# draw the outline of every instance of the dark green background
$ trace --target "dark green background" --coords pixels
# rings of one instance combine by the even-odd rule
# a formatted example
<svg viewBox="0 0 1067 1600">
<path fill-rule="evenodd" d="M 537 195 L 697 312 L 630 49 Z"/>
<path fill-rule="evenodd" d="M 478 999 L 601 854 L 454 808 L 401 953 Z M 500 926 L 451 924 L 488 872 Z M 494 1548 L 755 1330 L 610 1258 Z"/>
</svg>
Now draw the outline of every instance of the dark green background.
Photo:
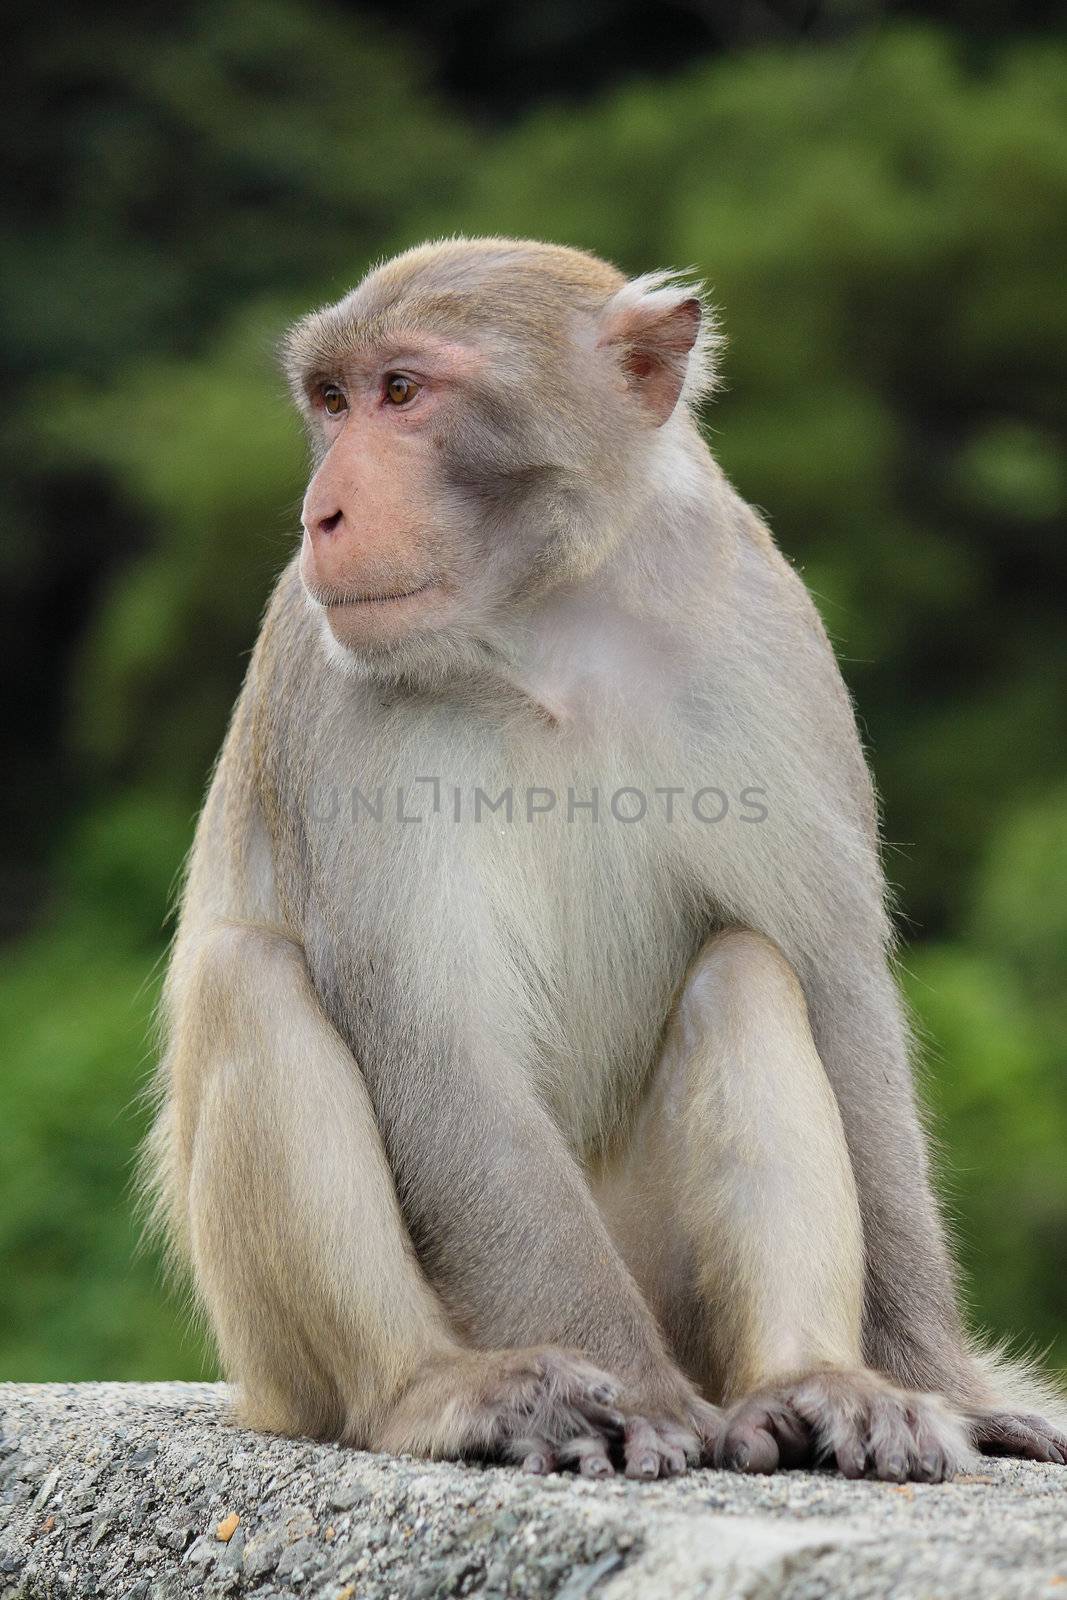
<svg viewBox="0 0 1067 1600">
<path fill-rule="evenodd" d="M 975 1323 L 1067 1354 L 1067 1087 L 1067 759 L 1065 753 L 1067 62 L 1062 8 L 816 5 L 411 5 L 405 33 L 388 25 L 396 9 L 278 0 L 108 9 L 16 5 L 4 103 L 2 634 L 11 659 L 3 745 L 0 990 L 0 1377 L 29 1379 L 198 1375 L 207 1359 L 148 1255 L 136 1259 L 128 1174 L 138 1136 L 168 898 L 271 582 L 295 542 L 304 448 L 270 352 L 287 318 L 347 288 L 376 257 L 438 233 L 508 231 L 589 246 L 634 272 L 671 264 L 702 273 L 724 313 L 726 390 L 706 416 L 712 447 L 812 586 L 856 696 L 885 806 L 888 869 L 901 905 L 906 985 L 924 1033 L 924 1084 Z"/>
</svg>

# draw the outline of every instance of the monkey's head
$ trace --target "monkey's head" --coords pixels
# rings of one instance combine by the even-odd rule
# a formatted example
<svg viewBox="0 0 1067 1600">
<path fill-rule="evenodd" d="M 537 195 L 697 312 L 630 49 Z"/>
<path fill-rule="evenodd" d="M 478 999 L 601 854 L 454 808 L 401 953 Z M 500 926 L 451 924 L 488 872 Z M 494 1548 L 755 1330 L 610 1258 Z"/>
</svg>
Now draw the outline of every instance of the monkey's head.
<svg viewBox="0 0 1067 1600">
<path fill-rule="evenodd" d="M 421 246 L 374 270 L 339 303 L 302 319 L 287 336 L 284 365 L 308 426 L 315 468 L 304 499 L 300 576 L 336 643 L 357 659 L 379 665 L 481 650 L 500 642 L 509 616 L 547 590 L 588 576 L 624 540 L 647 505 L 653 457 L 690 426 L 687 406 L 707 391 L 712 332 L 695 290 L 662 273 L 628 282 L 615 268 L 586 253 L 530 242 L 488 239 Z"/>
</svg>

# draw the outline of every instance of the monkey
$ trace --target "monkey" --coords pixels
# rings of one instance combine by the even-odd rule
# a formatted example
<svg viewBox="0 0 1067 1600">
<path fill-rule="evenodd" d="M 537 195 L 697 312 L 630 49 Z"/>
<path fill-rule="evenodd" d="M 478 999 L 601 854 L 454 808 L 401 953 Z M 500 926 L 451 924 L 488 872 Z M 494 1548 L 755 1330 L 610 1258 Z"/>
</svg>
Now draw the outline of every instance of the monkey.
<svg viewBox="0 0 1067 1600">
<path fill-rule="evenodd" d="M 1064 1411 L 1053 1385 L 1026 1363 L 984 1350 L 966 1334 L 913 1079 L 908 1023 L 897 986 L 872 780 L 834 653 L 801 578 L 714 461 L 698 422 L 718 375 L 720 334 L 701 287 L 670 271 L 630 278 L 593 254 L 534 241 L 456 238 L 407 250 L 289 331 L 282 361 L 311 445 L 300 545 L 275 587 L 195 834 L 164 991 L 158 1104 L 143 1163 L 154 1215 L 191 1277 L 248 1425 L 380 1451 L 511 1462 L 528 1471 L 667 1478 L 701 1462 L 758 1473 L 806 1463 L 892 1481 L 946 1479 L 988 1451 L 1067 1463 Z"/>
</svg>

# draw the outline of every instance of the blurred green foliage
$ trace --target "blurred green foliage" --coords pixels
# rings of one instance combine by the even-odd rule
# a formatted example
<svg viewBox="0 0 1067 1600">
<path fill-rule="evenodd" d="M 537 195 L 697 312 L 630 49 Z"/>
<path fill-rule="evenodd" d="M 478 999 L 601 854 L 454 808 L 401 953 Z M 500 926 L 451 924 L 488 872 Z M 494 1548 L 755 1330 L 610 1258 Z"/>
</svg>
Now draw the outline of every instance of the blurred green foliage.
<svg viewBox="0 0 1067 1600">
<path fill-rule="evenodd" d="M 13 128 L 12 224 L 0 237 L 10 313 L 1 351 L 11 393 L 0 456 L 9 489 L 0 564 L 11 601 L 7 640 L 30 666 L 30 695 L 15 715 L 11 787 L 31 819 L 28 850 L 44 862 L 45 903 L 0 957 L 0 1011 L 8 1061 L 0 1082 L 0 1253 L 4 1274 L 0 1375 L 17 1378 L 195 1376 L 209 1359 L 158 1286 L 157 1261 L 135 1254 L 128 1171 L 146 1117 L 141 1101 L 166 904 L 270 583 L 291 549 L 303 479 L 303 447 L 270 351 L 289 316 L 346 288 L 376 257 L 435 233 L 508 231 L 587 246 L 638 272 L 663 263 L 696 268 L 724 309 L 726 388 L 707 416 L 713 448 L 814 588 L 857 698 L 886 805 L 889 868 L 906 921 L 905 983 L 926 1043 L 925 1081 L 976 1323 L 1067 1352 L 1067 994 L 1067 768 L 1063 747 L 1067 477 L 1062 383 L 1067 364 L 1067 49 L 1053 37 L 1000 41 L 976 63 L 953 32 L 897 27 L 824 46 L 723 56 L 666 81 L 623 84 L 581 105 L 537 107 L 508 128 L 475 127 L 432 96 L 416 54 L 366 21 L 309 0 L 230 0 L 183 13 L 183 26 L 107 24 L 30 37 L 30 100 Z M 7 882 L 27 869 L 12 849 Z"/>
</svg>

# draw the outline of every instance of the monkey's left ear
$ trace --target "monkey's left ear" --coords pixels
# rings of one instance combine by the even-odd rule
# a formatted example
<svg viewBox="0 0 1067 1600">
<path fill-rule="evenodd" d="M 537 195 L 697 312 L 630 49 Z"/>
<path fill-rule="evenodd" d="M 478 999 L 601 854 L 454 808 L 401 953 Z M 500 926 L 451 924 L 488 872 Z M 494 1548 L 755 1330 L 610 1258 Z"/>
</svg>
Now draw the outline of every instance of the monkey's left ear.
<svg viewBox="0 0 1067 1600">
<path fill-rule="evenodd" d="M 681 397 L 693 404 L 709 392 L 715 382 L 710 361 L 718 342 L 714 321 L 700 297 L 699 287 L 676 282 L 670 273 L 656 273 L 632 280 L 614 295 L 602 312 L 598 346 L 607 348 L 616 358 L 628 386 L 657 427 L 668 421 Z"/>
</svg>

